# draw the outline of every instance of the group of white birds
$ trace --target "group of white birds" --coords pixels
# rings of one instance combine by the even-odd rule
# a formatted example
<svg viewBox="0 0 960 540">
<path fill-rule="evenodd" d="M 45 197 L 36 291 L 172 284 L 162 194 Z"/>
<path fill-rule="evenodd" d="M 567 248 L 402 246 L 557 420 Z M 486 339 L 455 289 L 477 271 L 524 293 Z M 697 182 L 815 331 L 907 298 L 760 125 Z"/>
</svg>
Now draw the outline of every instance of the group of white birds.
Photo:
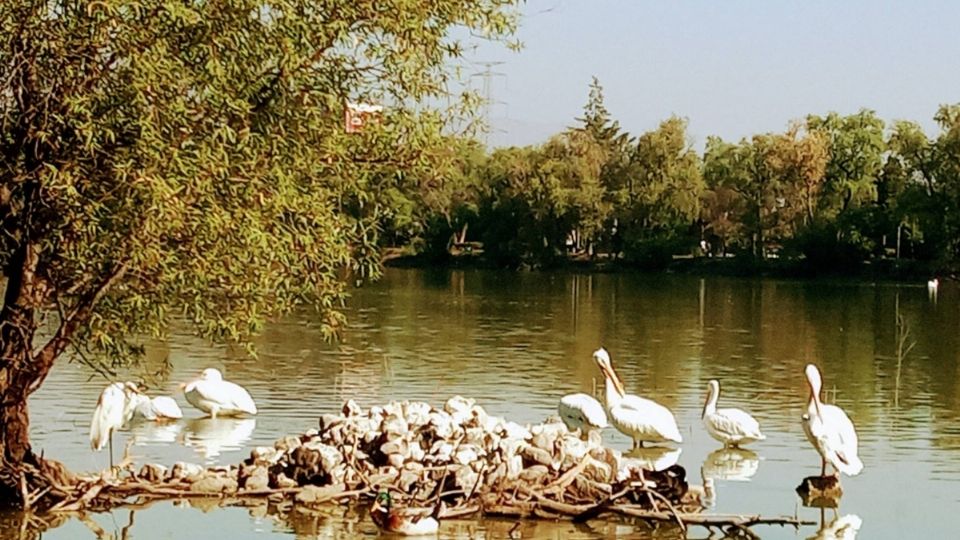
<svg viewBox="0 0 960 540">
<path fill-rule="evenodd" d="M 583 393 L 566 395 L 559 401 L 558 412 L 569 429 L 581 431 L 584 435 L 607 428 L 608 420 L 619 431 L 632 439 L 636 448 L 646 443 L 683 442 L 674 414 L 667 408 L 655 401 L 627 393 L 605 349 L 599 348 L 592 356 L 605 379 L 605 407 L 590 395 Z M 820 396 L 822 381 L 818 368 L 810 363 L 805 369 L 810 395 L 806 413 L 800 418 L 806 436 L 822 458 L 821 475 L 825 475 L 827 463 L 831 465 L 837 474 L 857 475 L 864 467 L 858 456 L 858 438 L 853 424 L 842 408 L 822 403 Z M 90 446 L 97 451 L 110 444 L 111 466 L 113 462 L 112 433 L 137 417 L 150 421 L 164 421 L 180 419 L 183 415 L 176 401 L 169 396 L 147 397 L 135 383 L 117 382 L 109 385 L 101 392 L 90 426 Z M 198 378 L 181 385 L 186 401 L 212 418 L 222 416 L 255 415 L 258 409 L 248 391 L 235 383 L 224 380 L 219 370 L 207 367 Z M 736 447 L 765 439 L 757 420 L 739 408 L 717 408 L 720 389 L 718 381 L 711 379 L 701 416 L 706 431 L 725 446 Z"/>
<path fill-rule="evenodd" d="M 133 382 L 116 382 L 107 386 L 100 394 L 90 426 L 90 441 L 92 449 L 100 450 L 109 443 L 111 466 L 113 466 L 112 434 L 134 418 L 157 422 L 176 421 L 184 415 L 175 399 L 168 396 L 149 397 Z M 208 368 L 202 371 L 199 377 L 180 386 L 188 403 L 211 417 L 226 416 L 255 415 L 258 411 L 249 391 L 234 383 L 224 380 L 220 370 Z"/>
<path fill-rule="evenodd" d="M 609 422 L 619 431 L 633 440 L 635 449 L 646 443 L 683 442 L 675 417 L 669 409 L 652 400 L 626 393 L 622 382 L 613 367 L 608 352 L 601 348 L 593 353 L 593 358 L 605 378 L 605 407 L 590 395 L 583 393 L 565 395 L 559 402 L 558 411 L 565 424 L 573 431 L 579 430 L 585 434 L 606 428 Z M 851 476 L 859 474 L 864 466 L 858 456 L 858 439 L 853 423 L 840 407 L 823 403 L 820 397 L 822 381 L 819 369 L 811 364 L 806 366 L 805 373 L 810 391 L 807 411 L 801 418 L 801 424 L 808 439 L 822 458 L 821 476 L 826 475 L 826 466 L 829 462 L 836 474 L 843 473 Z M 707 398 L 701 415 L 706 431 L 725 446 L 736 447 L 765 439 L 757 420 L 747 412 L 736 408 L 716 408 L 720 390 L 718 381 L 712 379 L 708 384 Z"/>
</svg>

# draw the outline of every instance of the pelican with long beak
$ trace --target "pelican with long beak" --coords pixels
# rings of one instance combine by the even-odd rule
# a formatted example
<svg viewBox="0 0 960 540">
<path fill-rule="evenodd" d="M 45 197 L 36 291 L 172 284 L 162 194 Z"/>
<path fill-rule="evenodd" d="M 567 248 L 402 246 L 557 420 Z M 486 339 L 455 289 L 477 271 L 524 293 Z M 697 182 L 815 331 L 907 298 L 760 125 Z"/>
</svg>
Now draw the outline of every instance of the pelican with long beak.
<svg viewBox="0 0 960 540">
<path fill-rule="evenodd" d="M 623 385 L 613 367 L 608 352 L 601 348 L 594 352 L 593 357 L 605 378 L 605 399 L 609 420 L 619 431 L 632 439 L 634 443 L 634 448 L 642 447 L 645 442 L 653 443 L 670 442 L 682 443 L 682 438 L 673 414 L 669 409 L 651 400 L 634 395 L 626 394 Z"/>
<path fill-rule="evenodd" d="M 845 412 L 839 407 L 822 403 L 820 397 L 822 382 L 820 371 L 815 365 L 809 363 L 804 370 L 810 390 L 807 413 L 802 416 L 802 425 L 808 439 L 821 456 L 822 460 L 821 476 L 826 476 L 826 466 L 828 462 L 835 470 L 834 476 L 841 472 L 849 476 L 855 476 L 863 470 L 863 464 L 858 455 L 858 438 L 854 425 Z"/>
<path fill-rule="evenodd" d="M 713 438 L 729 447 L 734 447 L 765 439 L 755 418 L 748 413 L 738 408 L 717 408 L 717 403 L 720 391 L 719 381 L 711 379 L 708 384 L 708 391 L 706 401 L 702 413 L 701 418 L 707 431 Z"/>
</svg>

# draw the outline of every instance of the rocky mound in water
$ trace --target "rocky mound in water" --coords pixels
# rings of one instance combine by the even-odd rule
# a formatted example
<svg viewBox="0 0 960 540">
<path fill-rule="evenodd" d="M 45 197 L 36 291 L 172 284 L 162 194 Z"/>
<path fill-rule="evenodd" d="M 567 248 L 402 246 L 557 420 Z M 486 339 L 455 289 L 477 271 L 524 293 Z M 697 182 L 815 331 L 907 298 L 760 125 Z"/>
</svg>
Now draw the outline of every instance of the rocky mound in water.
<svg viewBox="0 0 960 540">
<path fill-rule="evenodd" d="M 703 525 L 743 527 L 761 523 L 800 524 L 796 519 L 753 516 L 708 516 L 700 514 L 700 491 L 687 485 L 684 468 L 674 465 L 662 471 L 645 470 L 636 462 L 601 444 L 598 433 L 583 441 L 556 418 L 537 425 L 523 425 L 490 415 L 472 399 L 455 396 L 438 409 L 427 403 L 404 401 L 363 409 L 351 400 L 336 414 L 321 415 L 318 428 L 280 439 L 271 447 L 257 447 L 241 464 L 208 468 L 179 462 L 169 469 L 149 463 L 136 470 L 127 463 L 118 474 L 111 471 L 95 477 L 78 477 L 68 485 L 55 485 L 56 502 L 44 509 L 50 511 L 102 510 L 162 498 L 219 497 L 229 504 L 263 496 L 284 504 L 314 505 L 333 500 L 372 500 L 380 491 L 389 491 L 396 504 L 408 510 L 421 508 L 442 518 L 481 512 L 488 515 L 563 517 L 585 520 L 609 511 L 653 521 L 674 521 L 682 528 L 685 522 Z"/>
<path fill-rule="evenodd" d="M 688 491 L 683 469 L 675 466 L 663 472 L 644 471 L 616 451 L 601 445 L 598 437 L 586 441 L 573 434 L 558 419 L 527 427 L 489 414 L 472 400 L 457 396 L 448 400 L 440 410 L 424 402 L 395 402 L 365 410 L 352 401 L 345 403 L 340 414 L 322 414 L 318 428 L 298 437 L 288 436 L 276 442 L 274 448 L 257 448 L 238 469 L 238 488 L 252 490 L 334 486 L 345 491 L 389 489 L 407 498 L 407 504 L 424 505 L 440 500 L 450 505 L 462 505 L 476 497 L 518 489 L 557 496 L 564 501 L 595 502 L 606 499 L 632 483 L 641 482 L 644 489 L 654 489 L 669 502 L 677 504 L 693 502 L 684 498 Z M 649 504 L 649 497 L 635 497 L 638 504 Z M 300 496 L 306 503 L 310 496 Z"/>
</svg>

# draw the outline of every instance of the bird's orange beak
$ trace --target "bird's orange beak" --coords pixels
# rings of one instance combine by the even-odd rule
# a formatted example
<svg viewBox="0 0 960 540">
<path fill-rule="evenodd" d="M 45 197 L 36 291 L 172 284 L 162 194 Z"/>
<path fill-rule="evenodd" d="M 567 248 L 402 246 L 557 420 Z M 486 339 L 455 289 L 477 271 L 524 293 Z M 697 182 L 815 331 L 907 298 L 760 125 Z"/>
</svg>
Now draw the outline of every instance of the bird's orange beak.
<svg viewBox="0 0 960 540">
<path fill-rule="evenodd" d="M 621 396 L 625 396 L 625 390 L 622 382 L 612 366 L 610 366 L 608 371 L 606 368 L 604 371 L 607 376 L 611 379 L 616 389 Z"/>
</svg>

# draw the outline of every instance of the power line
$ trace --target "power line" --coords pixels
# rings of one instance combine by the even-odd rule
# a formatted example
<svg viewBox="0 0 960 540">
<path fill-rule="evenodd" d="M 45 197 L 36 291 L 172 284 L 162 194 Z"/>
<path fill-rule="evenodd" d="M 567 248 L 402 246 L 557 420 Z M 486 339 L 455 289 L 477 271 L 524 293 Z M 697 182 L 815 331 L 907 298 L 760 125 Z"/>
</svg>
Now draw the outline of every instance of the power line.
<svg viewBox="0 0 960 540">
<path fill-rule="evenodd" d="M 488 144 L 489 133 L 492 129 L 490 122 L 490 117 L 492 105 L 497 104 L 506 104 L 502 101 L 494 101 L 492 98 L 492 81 L 494 77 L 500 77 L 507 78 L 507 74 L 503 72 L 493 70 L 493 67 L 506 63 L 503 61 L 476 61 L 471 63 L 484 67 L 484 70 L 471 74 L 471 78 L 478 77 L 482 77 L 482 89 L 483 99 L 482 116 L 484 124 L 486 128 L 484 135 L 484 142 Z"/>
</svg>

